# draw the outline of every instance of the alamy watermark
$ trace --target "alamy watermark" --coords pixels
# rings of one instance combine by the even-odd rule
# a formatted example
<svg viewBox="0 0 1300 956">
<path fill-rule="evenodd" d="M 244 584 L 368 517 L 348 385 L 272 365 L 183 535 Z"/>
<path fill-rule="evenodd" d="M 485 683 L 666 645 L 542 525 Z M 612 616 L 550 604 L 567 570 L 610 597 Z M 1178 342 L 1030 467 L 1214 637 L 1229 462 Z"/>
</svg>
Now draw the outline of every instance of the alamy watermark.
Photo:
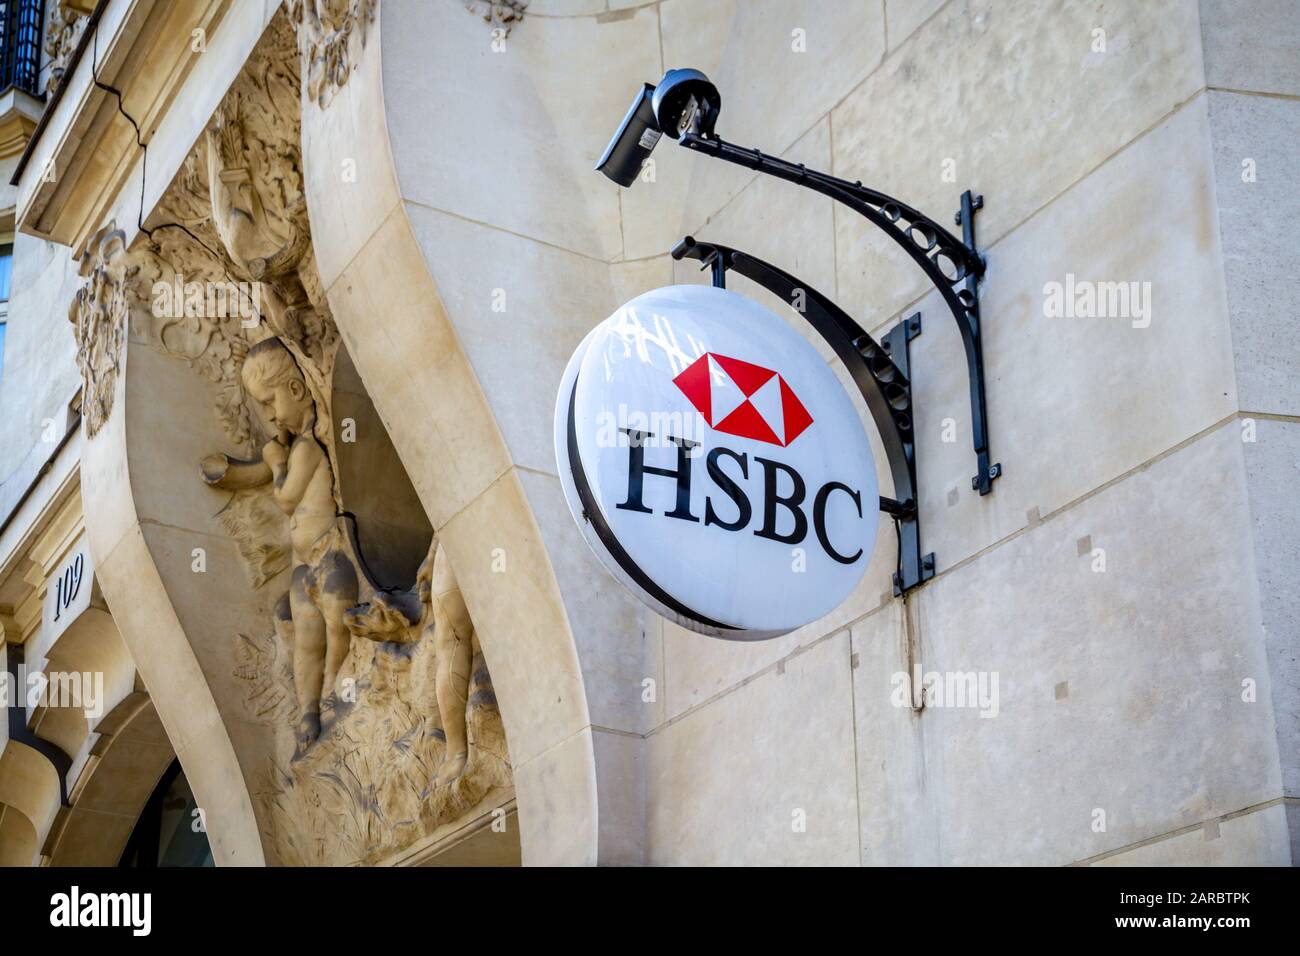
<svg viewBox="0 0 1300 956">
<path fill-rule="evenodd" d="M 602 410 L 596 417 L 596 443 L 599 448 L 656 447 L 684 447 L 689 457 L 698 457 L 706 428 L 703 416 L 694 411 L 647 411 L 632 409 L 625 403 L 619 403 L 616 410 Z"/>
<path fill-rule="evenodd" d="M 892 691 L 890 699 L 894 707 L 941 708 L 967 708 L 978 709 L 980 718 L 995 718 L 999 712 L 999 672 L 970 671 L 922 672 L 918 665 L 912 673 L 896 672 L 891 677 Z"/>
<path fill-rule="evenodd" d="M 21 662 L 16 669 L 16 675 L 6 671 L 0 673 L 0 705 L 7 709 L 21 703 L 29 709 L 40 707 L 81 709 L 88 719 L 98 719 L 104 713 L 104 672 L 73 672 L 29 670 Z"/>
<path fill-rule="evenodd" d="M 153 297 L 152 312 L 156 318 L 171 318 L 194 317 L 222 319 L 227 318 L 238 318 L 242 326 L 250 328 L 258 324 L 261 308 L 260 284 L 256 282 L 230 281 L 222 282 L 200 281 L 186 281 L 181 273 L 177 273 L 171 282 L 161 280 L 153 284 L 151 292 Z"/>
<path fill-rule="evenodd" d="M 1064 282 L 1050 281 L 1043 286 L 1043 315 L 1048 318 L 1111 318 L 1130 319 L 1133 328 L 1144 329 L 1151 325 L 1151 283 L 1134 281 L 1095 281 L 1076 278 L 1073 273 L 1067 273 Z"/>
<path fill-rule="evenodd" d="M 57 928 L 100 927 L 116 927 L 129 928 L 135 937 L 148 936 L 151 932 L 151 892 L 121 892 L 117 893 L 82 891 L 79 886 L 73 885 L 68 892 L 51 895 L 50 925 Z"/>
</svg>

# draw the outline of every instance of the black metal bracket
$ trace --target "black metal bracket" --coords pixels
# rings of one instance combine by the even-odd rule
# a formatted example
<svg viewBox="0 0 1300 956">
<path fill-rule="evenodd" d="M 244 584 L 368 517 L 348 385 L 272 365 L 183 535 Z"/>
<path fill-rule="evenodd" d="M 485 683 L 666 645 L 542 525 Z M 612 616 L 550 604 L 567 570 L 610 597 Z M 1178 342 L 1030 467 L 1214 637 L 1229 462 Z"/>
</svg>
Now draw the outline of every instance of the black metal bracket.
<svg viewBox="0 0 1300 956">
<path fill-rule="evenodd" d="M 984 202 L 969 191 L 964 192 L 957 221 L 964 231 L 960 240 L 923 213 L 882 192 L 774 157 L 729 143 L 711 132 L 701 132 L 698 114 L 693 128 L 680 136 L 679 143 L 687 148 L 809 188 L 831 198 L 857 212 L 895 241 L 922 269 L 946 302 L 957 324 L 965 351 L 970 388 L 972 439 L 979 473 L 972 479 L 972 487 L 982 495 L 991 492 L 992 482 L 1002 474 L 1001 464 L 990 464 L 979 304 L 979 281 L 985 270 L 985 261 L 976 248 L 974 215 Z"/>
<path fill-rule="evenodd" d="M 725 289 L 726 271 L 733 270 L 757 283 L 785 301 L 816 330 L 842 360 L 866 402 L 878 430 L 887 455 L 896 498 L 880 497 L 880 510 L 891 515 L 897 523 L 899 552 L 898 567 L 892 579 L 896 597 L 934 576 L 935 554 L 921 555 L 909 349 L 909 342 L 923 331 L 919 312 L 895 326 L 879 344 L 860 325 L 827 297 L 795 277 L 762 260 L 726 246 L 701 242 L 687 235 L 671 251 L 674 259 L 694 258 L 712 271 L 713 285 Z"/>
</svg>

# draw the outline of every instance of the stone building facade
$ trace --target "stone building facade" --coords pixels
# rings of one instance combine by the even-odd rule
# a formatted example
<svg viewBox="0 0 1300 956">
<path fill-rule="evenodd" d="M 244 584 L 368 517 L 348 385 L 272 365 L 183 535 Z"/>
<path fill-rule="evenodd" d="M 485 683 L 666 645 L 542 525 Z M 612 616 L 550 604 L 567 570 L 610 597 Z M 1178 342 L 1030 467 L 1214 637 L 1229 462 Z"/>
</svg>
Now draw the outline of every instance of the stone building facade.
<svg viewBox="0 0 1300 956">
<path fill-rule="evenodd" d="M 0 735 L 0 863 L 85 864 L 1290 864 L 1300 848 L 1300 610 L 1294 582 L 1300 569 L 1300 298 L 1290 277 L 1300 206 L 1300 8 L 1294 0 L 1155 0 L 1141 4 L 1023 0 L 437 0 L 44 0 L 30 72 L 0 94 L 0 232 L 12 265 L 0 387 L 0 609 L 10 693 Z M 591 327 L 643 290 L 709 278 L 667 253 L 686 234 L 752 251 L 830 295 L 876 337 L 919 311 L 926 325 L 911 347 L 923 549 L 936 555 L 934 578 L 900 599 L 889 585 L 898 551 L 886 520 L 864 581 L 836 612 L 787 636 L 746 645 L 700 637 L 640 606 L 603 571 L 567 512 L 550 427 L 564 363 Z M 622 191 L 592 170 L 638 85 L 682 65 L 704 70 L 723 93 L 718 131 L 732 141 L 881 189 L 946 222 L 967 188 L 982 195 L 984 359 L 992 452 L 1004 470 L 989 495 L 974 492 L 965 357 L 940 296 L 884 236 L 824 196 L 661 144 L 634 189 Z M 788 315 L 789 305 L 738 277 L 730 287 Z M 864 406 L 883 495 L 891 479 Z"/>
</svg>

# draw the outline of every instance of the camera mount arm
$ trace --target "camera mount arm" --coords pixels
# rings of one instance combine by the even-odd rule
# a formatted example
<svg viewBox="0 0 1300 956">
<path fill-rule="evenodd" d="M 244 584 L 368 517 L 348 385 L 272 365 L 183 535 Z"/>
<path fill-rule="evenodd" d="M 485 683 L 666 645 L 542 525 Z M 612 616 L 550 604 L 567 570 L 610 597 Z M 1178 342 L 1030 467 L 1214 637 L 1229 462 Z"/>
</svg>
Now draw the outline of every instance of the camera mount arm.
<svg viewBox="0 0 1300 956">
<path fill-rule="evenodd" d="M 956 220 L 964 232 L 961 240 L 919 211 L 886 194 L 764 153 L 730 144 L 711 132 L 700 132 L 702 114 L 697 111 L 687 131 L 681 132 L 677 141 L 686 148 L 812 189 L 852 209 L 885 233 L 920 266 L 949 307 L 962 339 L 968 370 L 971 407 L 972 440 L 979 470 L 971 485 L 981 495 L 988 494 L 1003 468 L 990 460 L 978 292 L 985 264 L 975 245 L 974 215 L 984 201 L 966 190 Z"/>
</svg>

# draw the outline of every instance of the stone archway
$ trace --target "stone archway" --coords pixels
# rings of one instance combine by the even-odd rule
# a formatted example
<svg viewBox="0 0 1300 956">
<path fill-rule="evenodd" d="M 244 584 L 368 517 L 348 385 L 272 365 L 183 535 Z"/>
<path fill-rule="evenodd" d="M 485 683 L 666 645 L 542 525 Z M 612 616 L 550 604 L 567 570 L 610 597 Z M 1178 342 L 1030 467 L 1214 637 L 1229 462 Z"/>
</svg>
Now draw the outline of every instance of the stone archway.
<svg viewBox="0 0 1300 956">
<path fill-rule="evenodd" d="M 394 455 L 386 432 L 410 434 L 427 399 L 395 418 L 374 391 L 373 342 L 338 331 L 333 309 L 349 305 L 324 292 L 299 175 L 298 74 L 292 31 L 283 12 L 276 17 L 130 249 L 111 222 L 92 237 L 82 256 L 86 284 L 73 306 L 88 409 L 83 471 L 89 539 L 103 589 L 205 815 L 214 858 L 224 863 L 391 863 L 454 846 L 484 817 L 517 848 L 514 801 L 526 819 L 563 823 L 550 806 L 575 806 L 595 830 L 590 774 L 579 771 L 580 801 L 560 792 L 575 775 L 521 776 L 519 767 L 555 767 L 515 757 L 516 738 L 541 752 L 590 753 L 580 672 L 529 507 L 517 478 L 498 471 L 482 484 L 501 442 L 480 408 L 473 375 L 438 383 L 437 399 L 447 409 L 476 416 L 480 432 L 465 428 L 452 443 L 425 442 L 427 458 Z M 323 487 L 330 530 L 304 544 L 296 534 L 323 513 L 281 501 L 277 466 L 294 488 L 300 448 L 318 463 L 306 488 Z M 493 539 L 530 570 L 531 588 L 500 600 L 475 536 L 491 521 L 499 533 Z M 409 572 L 415 546 L 433 524 L 443 559 L 430 550 L 413 589 L 376 579 L 358 540 L 390 526 L 376 563 Z M 301 693 L 314 680 L 301 655 L 315 614 L 325 619 L 327 675 L 312 700 Z M 452 761 L 444 681 L 462 699 L 462 737 L 468 732 L 468 760 Z M 400 466 L 412 477 L 375 483 L 379 504 L 348 489 L 372 468 Z M 448 501 L 466 494 L 485 510 L 479 521 L 448 521 Z M 443 634 L 464 640 L 464 670 L 443 674 Z M 303 411 L 292 420 L 255 388 L 285 388 Z M 359 427 L 360 459 L 338 451 L 345 416 Z M 445 609 L 457 582 L 470 611 L 467 622 Z M 555 713 L 576 713 L 559 740 L 548 737 Z M 563 847 L 589 860 L 589 846 L 564 834 Z M 251 355 L 263 371 L 243 376 Z M 214 310 L 211 291 L 221 291 L 224 307 Z M 320 727 L 303 736 L 313 713 Z"/>
<path fill-rule="evenodd" d="M 522 395 L 545 396 L 521 418 L 520 404 L 502 404 L 465 347 L 466 314 L 445 267 L 439 270 L 421 223 L 411 216 L 412 183 L 390 138 L 414 100 L 436 95 L 462 96 L 464 88 L 439 93 L 425 82 L 430 50 L 413 57 L 409 48 L 446 27 L 483 27 L 457 9 L 448 11 L 354 0 L 336 23 L 320 23 L 307 8 L 299 31 L 305 66 L 303 129 L 304 180 L 321 280 L 341 333 L 456 571 L 497 687 L 511 750 L 524 864 L 588 864 L 615 860 L 613 836 L 602 832 L 601 793 L 637 814 L 641 798 L 635 770 L 628 771 L 640 738 L 619 734 L 614 757 L 602 746 L 591 714 L 592 676 L 609 677 L 609 639 L 639 633 L 636 613 L 607 587 L 568 520 L 557 482 L 519 450 L 512 436 L 532 428 L 532 447 L 549 447 L 548 420 L 554 392 L 545 379 L 566 354 L 577 325 L 553 340 L 530 338 L 536 327 L 519 330 L 514 351 L 502 351 Z M 636 705 L 641 665 L 620 649 L 617 668 L 629 668 L 624 691 Z M 396 48 L 382 25 L 388 16 L 400 18 L 392 37 L 411 31 Z M 492 257 L 494 250 L 486 246 L 465 254 Z M 447 149 L 465 144 L 453 130 Z M 605 275 L 606 297 L 614 298 L 611 280 Z M 546 351 L 540 366 L 531 348 Z"/>
<path fill-rule="evenodd" d="M 96 728 L 102 740 L 93 756 L 94 764 L 83 772 L 67 818 L 49 849 L 49 866 L 116 866 L 138 817 L 160 777 L 176 757 L 152 701 L 146 693 L 136 691 L 108 713 Z"/>
</svg>

